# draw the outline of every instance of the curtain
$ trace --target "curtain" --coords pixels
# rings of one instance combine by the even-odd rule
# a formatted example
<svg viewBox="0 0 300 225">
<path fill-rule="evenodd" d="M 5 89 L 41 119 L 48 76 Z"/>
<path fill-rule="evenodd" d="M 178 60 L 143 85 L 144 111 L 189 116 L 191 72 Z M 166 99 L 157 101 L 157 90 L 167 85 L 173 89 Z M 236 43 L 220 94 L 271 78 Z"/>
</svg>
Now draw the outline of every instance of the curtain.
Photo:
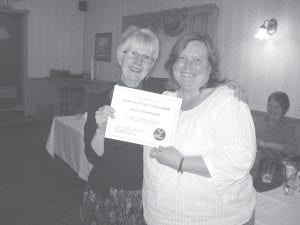
<svg viewBox="0 0 300 225">
<path fill-rule="evenodd" d="M 165 10 L 157 12 L 152 12 L 148 13 L 129 16 L 123 17 L 123 31 L 127 29 L 128 27 L 132 26 L 136 26 L 142 28 L 149 28 L 155 32 L 164 31 L 165 35 L 171 37 L 175 37 L 179 35 L 187 28 L 188 20 L 188 9 L 189 8 L 185 7 L 180 9 L 175 9 Z"/>
</svg>

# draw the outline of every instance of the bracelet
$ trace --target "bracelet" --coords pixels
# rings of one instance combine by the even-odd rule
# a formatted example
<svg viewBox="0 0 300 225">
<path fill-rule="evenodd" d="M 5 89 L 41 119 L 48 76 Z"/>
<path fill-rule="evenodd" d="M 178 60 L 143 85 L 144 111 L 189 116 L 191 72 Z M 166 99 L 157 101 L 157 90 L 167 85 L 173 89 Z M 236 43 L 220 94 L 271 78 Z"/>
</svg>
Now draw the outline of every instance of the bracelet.
<svg viewBox="0 0 300 225">
<path fill-rule="evenodd" d="M 184 159 L 184 157 L 182 157 L 180 161 L 180 163 L 177 171 L 179 174 L 179 171 L 182 175 L 183 172 L 182 167 Z"/>
</svg>

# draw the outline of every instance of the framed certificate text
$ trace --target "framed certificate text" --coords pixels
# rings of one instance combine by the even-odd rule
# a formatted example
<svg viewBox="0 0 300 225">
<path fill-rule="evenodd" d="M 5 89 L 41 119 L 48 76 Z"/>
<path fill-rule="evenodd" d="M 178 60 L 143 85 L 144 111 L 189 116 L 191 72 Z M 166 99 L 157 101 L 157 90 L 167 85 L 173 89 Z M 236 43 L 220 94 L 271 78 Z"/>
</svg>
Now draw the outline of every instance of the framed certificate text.
<svg viewBox="0 0 300 225">
<path fill-rule="evenodd" d="M 109 138 L 124 141 L 150 146 L 172 146 L 181 106 L 181 99 L 174 97 L 144 91 L 115 85 L 111 105 L 115 110 L 115 118 L 109 118 L 107 124 L 105 135 L 106 138 Z"/>
</svg>

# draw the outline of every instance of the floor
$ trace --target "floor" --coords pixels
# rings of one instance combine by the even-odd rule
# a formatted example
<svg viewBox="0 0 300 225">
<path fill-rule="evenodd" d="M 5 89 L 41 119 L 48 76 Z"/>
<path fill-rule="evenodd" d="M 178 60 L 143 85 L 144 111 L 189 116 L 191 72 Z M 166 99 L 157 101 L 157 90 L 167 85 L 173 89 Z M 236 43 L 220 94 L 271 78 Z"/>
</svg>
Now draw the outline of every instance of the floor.
<svg viewBox="0 0 300 225">
<path fill-rule="evenodd" d="M 79 179 L 70 167 L 58 158 L 54 160 L 46 151 L 45 147 L 50 128 L 50 124 L 45 124 L 34 121 L 21 122 L 0 126 L 0 211 L 0 225 L 68 225 L 75 224 L 82 197 L 83 190 L 86 183 Z"/>
</svg>

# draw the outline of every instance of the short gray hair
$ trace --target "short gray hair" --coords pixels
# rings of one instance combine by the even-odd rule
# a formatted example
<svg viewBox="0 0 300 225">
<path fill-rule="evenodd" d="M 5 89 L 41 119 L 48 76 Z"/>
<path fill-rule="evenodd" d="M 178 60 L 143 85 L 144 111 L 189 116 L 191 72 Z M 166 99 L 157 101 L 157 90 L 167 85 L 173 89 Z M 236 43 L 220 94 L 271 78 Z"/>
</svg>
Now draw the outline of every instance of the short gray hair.
<svg viewBox="0 0 300 225">
<path fill-rule="evenodd" d="M 159 46 L 159 41 L 155 33 L 151 30 L 147 28 L 139 28 L 132 26 L 131 26 L 122 34 L 122 38 L 118 46 L 117 51 L 117 57 L 118 63 L 121 58 L 122 58 L 123 54 L 124 50 L 125 51 L 131 46 L 136 43 L 138 44 L 142 44 L 143 45 L 151 51 L 153 52 L 153 57 L 155 61 L 158 57 L 159 53 L 159 49 L 160 45 Z"/>
</svg>

